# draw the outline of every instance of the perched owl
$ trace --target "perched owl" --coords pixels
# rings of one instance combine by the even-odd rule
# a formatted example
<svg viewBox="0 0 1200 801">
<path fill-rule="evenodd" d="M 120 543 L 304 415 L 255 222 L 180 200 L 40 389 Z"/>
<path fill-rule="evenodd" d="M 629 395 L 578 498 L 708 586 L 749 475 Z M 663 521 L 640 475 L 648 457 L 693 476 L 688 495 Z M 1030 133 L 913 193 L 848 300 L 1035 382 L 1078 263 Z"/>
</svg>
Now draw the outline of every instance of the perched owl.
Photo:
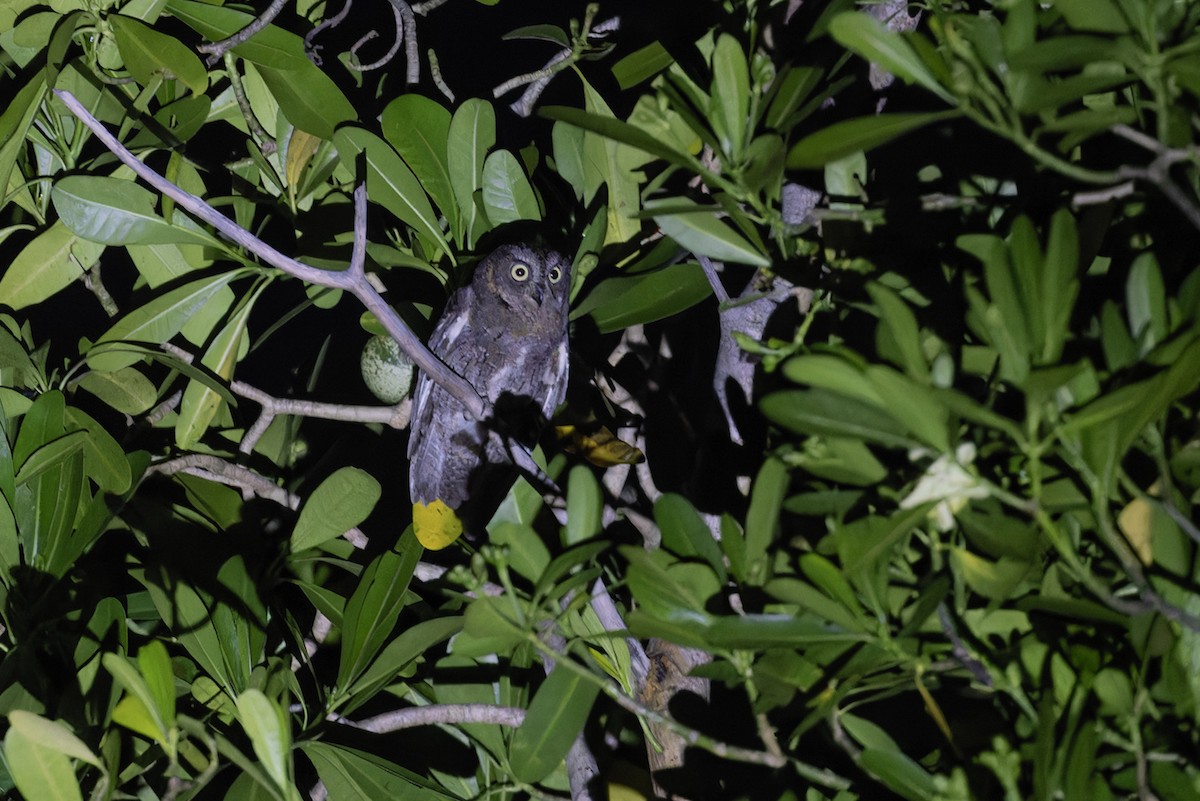
<svg viewBox="0 0 1200 801">
<path fill-rule="evenodd" d="M 453 542 L 464 530 L 480 531 L 496 505 L 515 477 L 505 443 L 514 440 L 528 446 L 536 439 L 542 425 L 566 395 L 568 372 L 569 261 L 559 253 L 512 244 L 495 250 L 478 265 L 470 283 L 451 295 L 428 343 L 432 352 L 469 382 L 493 407 L 493 420 L 476 421 L 463 405 L 423 373 L 418 377 L 414 397 L 409 448 L 411 493 L 416 537 L 426 548 L 439 549 Z"/>
</svg>

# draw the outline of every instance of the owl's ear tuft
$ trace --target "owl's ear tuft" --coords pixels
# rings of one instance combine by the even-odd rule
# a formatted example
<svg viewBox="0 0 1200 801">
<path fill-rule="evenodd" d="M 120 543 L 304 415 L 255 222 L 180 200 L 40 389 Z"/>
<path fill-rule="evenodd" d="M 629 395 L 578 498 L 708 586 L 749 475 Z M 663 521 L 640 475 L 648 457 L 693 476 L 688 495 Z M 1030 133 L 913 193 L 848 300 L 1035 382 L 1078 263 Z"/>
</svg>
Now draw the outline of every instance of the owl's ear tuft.
<svg viewBox="0 0 1200 801">
<path fill-rule="evenodd" d="M 418 502 L 413 504 L 413 522 L 415 536 L 424 547 L 431 550 L 440 550 L 450 545 L 463 534 L 463 522 L 454 511 L 439 498 L 427 504 Z"/>
</svg>

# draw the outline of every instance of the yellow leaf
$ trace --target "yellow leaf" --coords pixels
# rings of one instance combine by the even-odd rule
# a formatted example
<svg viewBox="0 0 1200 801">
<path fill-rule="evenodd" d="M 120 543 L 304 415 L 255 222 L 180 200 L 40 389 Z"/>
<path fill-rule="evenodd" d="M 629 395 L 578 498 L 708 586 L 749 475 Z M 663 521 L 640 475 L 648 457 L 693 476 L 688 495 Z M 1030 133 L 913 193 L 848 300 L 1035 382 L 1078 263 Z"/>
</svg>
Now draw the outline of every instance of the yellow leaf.
<svg viewBox="0 0 1200 801">
<path fill-rule="evenodd" d="M 623 464 L 635 464 L 644 460 L 644 454 L 637 448 L 617 438 L 610 430 L 603 426 L 587 433 L 572 425 L 556 426 L 557 437 L 565 450 L 572 453 L 578 453 L 594 465 L 605 468 Z"/>
<path fill-rule="evenodd" d="M 413 503 L 413 516 L 414 532 L 419 542 L 426 548 L 433 550 L 439 550 L 448 546 L 463 534 L 463 524 L 458 515 L 439 498 L 427 504 Z"/>
<path fill-rule="evenodd" d="M 288 145 L 285 168 L 288 185 L 293 187 L 298 185 L 302 174 L 322 140 L 300 129 L 294 129 Z"/>
<path fill-rule="evenodd" d="M 1118 526 L 1136 555 L 1143 564 L 1149 565 L 1153 559 L 1152 552 L 1152 509 L 1149 503 L 1143 498 L 1139 497 L 1134 499 L 1125 507 L 1120 512 L 1117 519 Z M 1151 493 L 1155 491 L 1152 486 Z"/>
</svg>

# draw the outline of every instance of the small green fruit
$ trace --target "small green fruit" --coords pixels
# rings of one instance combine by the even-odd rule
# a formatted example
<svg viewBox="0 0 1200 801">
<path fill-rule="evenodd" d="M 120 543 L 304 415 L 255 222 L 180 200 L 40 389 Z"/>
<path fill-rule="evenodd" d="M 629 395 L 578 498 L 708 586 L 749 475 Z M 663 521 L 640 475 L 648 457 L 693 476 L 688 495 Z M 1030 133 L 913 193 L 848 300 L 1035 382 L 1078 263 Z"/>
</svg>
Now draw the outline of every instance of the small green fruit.
<svg viewBox="0 0 1200 801">
<path fill-rule="evenodd" d="M 376 335 L 369 340 L 364 347 L 360 363 L 361 373 L 367 386 L 378 399 L 389 404 L 397 403 L 408 394 L 413 380 L 414 364 L 391 337 L 383 335 Z"/>
</svg>

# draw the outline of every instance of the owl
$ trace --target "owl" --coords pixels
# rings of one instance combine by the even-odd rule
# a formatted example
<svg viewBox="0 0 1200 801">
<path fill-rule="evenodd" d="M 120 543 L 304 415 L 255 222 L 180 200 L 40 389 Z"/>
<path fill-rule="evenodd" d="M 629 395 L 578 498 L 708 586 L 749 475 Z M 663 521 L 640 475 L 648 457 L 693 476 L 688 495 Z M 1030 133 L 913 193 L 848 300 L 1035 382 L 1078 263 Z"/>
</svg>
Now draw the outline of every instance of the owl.
<svg viewBox="0 0 1200 801">
<path fill-rule="evenodd" d="M 449 545 L 465 530 L 478 533 L 516 477 L 505 443 L 533 444 L 547 418 L 564 399 L 568 376 L 568 327 L 570 263 L 563 255 L 522 245 L 504 245 L 480 262 L 470 282 L 452 294 L 428 344 L 433 353 L 470 383 L 494 407 L 492 420 L 476 420 L 459 401 L 424 374 L 419 375 L 414 395 L 409 446 L 410 484 L 416 537 L 426 548 L 437 549 Z"/>
</svg>

